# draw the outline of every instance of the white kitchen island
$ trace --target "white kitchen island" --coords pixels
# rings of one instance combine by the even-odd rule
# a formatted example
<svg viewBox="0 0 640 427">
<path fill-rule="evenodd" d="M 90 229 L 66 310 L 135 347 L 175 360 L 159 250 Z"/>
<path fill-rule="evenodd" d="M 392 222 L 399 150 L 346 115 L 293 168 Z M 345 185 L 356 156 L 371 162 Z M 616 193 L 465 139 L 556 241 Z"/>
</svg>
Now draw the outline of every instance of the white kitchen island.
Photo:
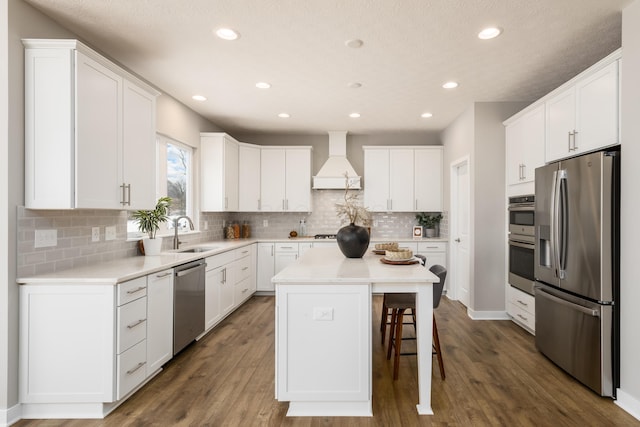
<svg viewBox="0 0 640 427">
<path fill-rule="evenodd" d="M 368 253 L 362 258 L 354 259 L 346 258 L 337 248 L 314 248 L 308 251 L 295 263 L 272 278 L 276 291 L 276 399 L 289 402 L 288 416 L 372 416 L 372 328 L 371 297 L 373 293 L 406 292 L 416 293 L 419 396 L 417 408 L 419 414 L 432 414 L 431 399 L 433 282 L 438 282 L 438 278 L 421 265 L 389 265 L 381 263 L 380 256 Z"/>
</svg>

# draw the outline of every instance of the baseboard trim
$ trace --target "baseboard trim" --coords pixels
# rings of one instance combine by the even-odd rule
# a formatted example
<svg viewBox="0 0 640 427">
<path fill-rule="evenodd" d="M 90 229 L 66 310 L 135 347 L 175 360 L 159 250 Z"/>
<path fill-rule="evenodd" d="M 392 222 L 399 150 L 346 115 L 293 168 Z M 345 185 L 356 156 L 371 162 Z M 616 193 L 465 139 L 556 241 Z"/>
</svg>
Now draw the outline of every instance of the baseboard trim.
<svg viewBox="0 0 640 427">
<path fill-rule="evenodd" d="M 11 425 L 21 420 L 22 416 L 21 405 L 17 404 L 12 407 L 5 410 L 0 410 L 0 427 L 6 427 Z"/>
<path fill-rule="evenodd" d="M 471 319 L 476 320 L 512 320 L 509 316 L 506 311 L 475 311 L 467 308 L 467 314 Z"/>
<path fill-rule="evenodd" d="M 615 404 L 640 421 L 640 400 L 618 388 L 616 391 L 616 399 L 614 402 Z"/>
</svg>

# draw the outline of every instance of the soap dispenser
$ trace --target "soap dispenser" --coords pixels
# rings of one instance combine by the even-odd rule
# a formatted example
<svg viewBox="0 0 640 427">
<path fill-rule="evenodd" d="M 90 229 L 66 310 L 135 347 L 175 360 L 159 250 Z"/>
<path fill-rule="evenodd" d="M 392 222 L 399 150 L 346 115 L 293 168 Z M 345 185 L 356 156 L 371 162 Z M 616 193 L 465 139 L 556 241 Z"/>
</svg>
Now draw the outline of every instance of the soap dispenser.
<svg viewBox="0 0 640 427">
<path fill-rule="evenodd" d="M 299 225 L 298 233 L 298 237 L 305 237 L 306 235 L 306 223 L 305 219 L 301 219 Z"/>
</svg>

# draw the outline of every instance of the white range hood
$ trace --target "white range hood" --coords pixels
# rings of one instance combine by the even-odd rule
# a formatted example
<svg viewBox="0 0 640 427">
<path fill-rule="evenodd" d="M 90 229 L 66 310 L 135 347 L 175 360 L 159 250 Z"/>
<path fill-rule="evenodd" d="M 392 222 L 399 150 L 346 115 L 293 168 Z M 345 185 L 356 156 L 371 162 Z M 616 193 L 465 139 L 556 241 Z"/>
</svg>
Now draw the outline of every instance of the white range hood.
<svg viewBox="0 0 640 427">
<path fill-rule="evenodd" d="M 346 189 L 345 171 L 348 176 L 350 189 L 361 189 L 361 177 L 358 176 L 346 157 L 346 131 L 329 131 L 329 157 L 320 170 L 317 175 L 313 177 L 313 189 Z"/>
</svg>

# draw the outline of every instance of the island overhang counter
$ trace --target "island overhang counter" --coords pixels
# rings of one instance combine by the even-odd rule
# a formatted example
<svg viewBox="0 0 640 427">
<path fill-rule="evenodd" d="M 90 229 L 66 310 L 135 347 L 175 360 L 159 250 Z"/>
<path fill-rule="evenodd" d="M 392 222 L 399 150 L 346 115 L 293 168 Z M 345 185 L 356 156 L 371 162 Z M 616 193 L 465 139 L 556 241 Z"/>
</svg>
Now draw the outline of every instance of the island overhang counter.
<svg viewBox="0 0 640 427">
<path fill-rule="evenodd" d="M 390 265 L 382 263 L 379 256 L 368 253 L 362 258 L 347 258 L 336 248 L 314 248 L 272 278 L 276 291 L 276 342 L 275 391 L 277 400 L 289 402 L 288 416 L 372 416 L 372 328 L 371 297 L 377 293 L 415 293 L 417 317 L 418 398 L 417 409 L 419 414 L 432 414 L 431 401 L 433 284 L 440 280 L 422 265 Z"/>
</svg>

